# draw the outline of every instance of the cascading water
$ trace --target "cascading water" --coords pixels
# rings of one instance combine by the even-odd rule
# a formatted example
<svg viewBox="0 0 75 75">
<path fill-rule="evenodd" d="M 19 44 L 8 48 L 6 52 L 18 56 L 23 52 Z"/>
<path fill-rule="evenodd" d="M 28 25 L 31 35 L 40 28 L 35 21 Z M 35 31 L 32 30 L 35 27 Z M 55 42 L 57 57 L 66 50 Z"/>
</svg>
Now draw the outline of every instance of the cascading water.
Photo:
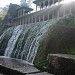
<svg viewBox="0 0 75 75">
<path fill-rule="evenodd" d="M 10 33 L 12 35 L 8 41 L 7 47 L 6 47 L 4 55 L 8 57 L 10 57 L 22 59 L 31 63 L 33 63 L 35 57 L 39 46 L 39 42 L 43 37 L 44 33 L 47 32 L 49 27 L 54 24 L 56 20 L 53 19 L 53 20 L 41 22 L 29 24 L 24 25 L 20 25 L 15 27 L 14 28 L 12 31 L 14 32 Z M 2 39 L 7 36 L 4 35 L 4 32 L 3 34 L 0 38 L 1 39 L 2 38 Z M 0 43 L 1 43 L 1 40 L 0 39 Z M 8 29 L 12 30 L 10 28 Z M 6 32 L 9 33 L 9 31 Z"/>
<path fill-rule="evenodd" d="M 22 26 L 19 26 L 15 27 L 15 28 L 13 32 L 12 36 L 9 41 L 7 47 L 5 51 L 5 54 L 3 55 L 10 57 L 14 48 L 16 42 L 22 30 Z"/>
</svg>

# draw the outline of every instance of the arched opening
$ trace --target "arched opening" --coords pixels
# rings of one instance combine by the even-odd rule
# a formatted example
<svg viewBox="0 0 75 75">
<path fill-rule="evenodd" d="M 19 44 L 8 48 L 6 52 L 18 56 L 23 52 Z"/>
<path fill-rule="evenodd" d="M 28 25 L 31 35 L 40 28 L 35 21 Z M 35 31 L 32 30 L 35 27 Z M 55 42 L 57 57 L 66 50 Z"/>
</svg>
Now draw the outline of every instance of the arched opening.
<svg viewBox="0 0 75 75">
<path fill-rule="evenodd" d="M 41 8 L 43 8 L 43 1 L 41 4 Z"/>
<path fill-rule="evenodd" d="M 59 0 L 54 0 L 54 3 L 57 3 L 58 1 Z"/>
<path fill-rule="evenodd" d="M 48 1 L 46 1 L 45 4 L 46 8 L 48 5 Z"/>
<path fill-rule="evenodd" d="M 53 3 L 53 0 L 50 0 L 50 5 L 54 4 Z"/>
<path fill-rule="evenodd" d="M 40 4 L 37 4 L 37 11 L 40 10 L 41 6 Z"/>
</svg>

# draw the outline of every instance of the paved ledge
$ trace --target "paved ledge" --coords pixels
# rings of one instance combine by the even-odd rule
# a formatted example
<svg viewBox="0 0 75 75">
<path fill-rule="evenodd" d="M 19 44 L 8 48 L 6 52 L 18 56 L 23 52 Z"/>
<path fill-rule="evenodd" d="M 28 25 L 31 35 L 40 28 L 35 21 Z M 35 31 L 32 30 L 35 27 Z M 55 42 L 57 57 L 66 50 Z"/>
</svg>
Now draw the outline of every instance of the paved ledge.
<svg viewBox="0 0 75 75">
<path fill-rule="evenodd" d="M 54 56 L 66 58 L 73 59 L 75 60 L 75 55 L 63 54 L 48 54 L 48 56 L 51 55 L 49 56 Z"/>
<path fill-rule="evenodd" d="M 37 69 L 31 64 L 22 60 L 18 59 L 5 57 L 3 56 L 4 57 L 0 56 L 0 72 L 3 73 L 7 74 L 8 75 L 24 75 L 34 73 L 36 73 L 41 72 Z"/>
<path fill-rule="evenodd" d="M 54 74 L 50 74 L 46 72 L 42 72 L 42 73 L 30 74 L 25 74 L 28 75 L 52 75 Z"/>
</svg>

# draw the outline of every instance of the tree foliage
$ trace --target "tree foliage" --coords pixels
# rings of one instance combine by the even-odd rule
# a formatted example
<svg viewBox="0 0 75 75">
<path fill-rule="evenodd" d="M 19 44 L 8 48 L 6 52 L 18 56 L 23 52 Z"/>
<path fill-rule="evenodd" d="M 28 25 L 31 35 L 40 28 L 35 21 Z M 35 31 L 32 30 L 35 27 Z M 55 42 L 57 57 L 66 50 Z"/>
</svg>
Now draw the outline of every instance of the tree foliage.
<svg viewBox="0 0 75 75">
<path fill-rule="evenodd" d="M 0 15 L 0 25 L 2 21 L 7 13 L 9 6 L 7 5 L 3 8 L 1 8 Z"/>
</svg>

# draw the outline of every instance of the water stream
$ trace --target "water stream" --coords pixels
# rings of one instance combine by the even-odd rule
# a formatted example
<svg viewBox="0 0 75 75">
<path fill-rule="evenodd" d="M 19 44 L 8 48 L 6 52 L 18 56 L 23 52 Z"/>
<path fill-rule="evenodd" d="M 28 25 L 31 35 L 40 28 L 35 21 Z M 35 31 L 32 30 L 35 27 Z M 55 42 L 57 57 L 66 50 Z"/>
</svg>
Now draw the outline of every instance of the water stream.
<svg viewBox="0 0 75 75">
<path fill-rule="evenodd" d="M 33 63 L 34 60 L 37 53 L 37 52 L 39 45 L 40 40 L 42 39 L 44 34 L 47 32 L 49 27 L 55 23 L 55 20 L 54 19 L 52 20 L 41 22 L 35 23 L 23 25 L 19 25 L 15 27 L 11 28 L 10 28 L 6 31 L 0 36 L 0 45 L 4 37 L 6 37 L 6 34 L 10 35 L 11 33 L 11 37 L 9 37 L 6 49 L 5 50 L 4 56 L 15 58 L 22 59 L 30 63 Z"/>
</svg>

